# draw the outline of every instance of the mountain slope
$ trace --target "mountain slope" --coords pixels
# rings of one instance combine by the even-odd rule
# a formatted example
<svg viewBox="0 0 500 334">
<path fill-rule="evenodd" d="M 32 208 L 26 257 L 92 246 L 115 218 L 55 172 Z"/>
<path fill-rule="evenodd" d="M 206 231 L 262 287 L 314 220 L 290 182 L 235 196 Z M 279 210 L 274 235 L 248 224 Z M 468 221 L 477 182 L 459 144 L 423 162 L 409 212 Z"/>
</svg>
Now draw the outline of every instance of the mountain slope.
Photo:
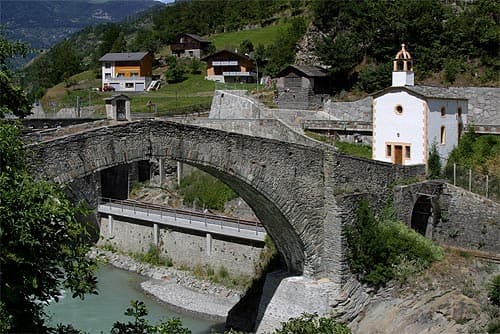
<svg viewBox="0 0 500 334">
<path fill-rule="evenodd" d="M 10 40 L 19 40 L 28 42 L 32 48 L 43 49 L 48 48 L 79 30 L 85 27 L 99 23 L 118 22 L 126 17 L 148 9 L 155 5 L 164 6 L 160 2 L 152 0 L 136 0 L 128 1 L 106 0 L 97 1 L 93 0 L 62 1 L 44 0 L 34 1 L 2 0 L 0 4 L 0 23 L 5 26 L 5 33 Z"/>
</svg>

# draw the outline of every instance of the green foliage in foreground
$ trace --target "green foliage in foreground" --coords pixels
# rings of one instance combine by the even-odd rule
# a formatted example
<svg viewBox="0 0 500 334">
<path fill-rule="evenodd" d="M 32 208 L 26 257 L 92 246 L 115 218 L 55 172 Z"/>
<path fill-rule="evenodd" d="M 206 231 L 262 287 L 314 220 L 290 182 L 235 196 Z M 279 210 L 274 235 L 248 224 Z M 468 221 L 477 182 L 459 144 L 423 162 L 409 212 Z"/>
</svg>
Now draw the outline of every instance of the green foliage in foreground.
<svg viewBox="0 0 500 334">
<path fill-rule="evenodd" d="M 76 220 L 76 215 L 84 212 L 69 201 L 60 186 L 43 181 L 34 180 L 27 170 L 26 154 L 22 143 L 19 138 L 20 130 L 16 125 L 0 122 L 0 245 L 0 261 L 1 269 L 0 292 L 1 299 L 0 308 L 0 328 L 6 332 L 43 332 L 47 330 L 44 321 L 43 303 L 53 299 L 57 301 L 61 288 L 69 288 L 75 297 L 83 298 L 86 293 L 95 293 L 96 279 L 94 275 L 95 263 L 86 257 L 91 245 L 90 235 L 86 226 Z"/>
<path fill-rule="evenodd" d="M 495 305 L 500 306 L 500 275 L 496 275 L 492 280 L 489 286 L 488 292 L 488 296 L 491 302 Z"/>
<path fill-rule="evenodd" d="M 192 334 L 189 329 L 182 327 L 182 322 L 177 318 L 173 318 L 167 321 L 162 322 L 156 325 L 150 325 L 144 317 L 147 316 L 148 312 L 145 304 L 141 301 L 131 301 L 131 306 L 126 310 L 125 315 L 133 318 L 133 320 L 126 323 L 116 322 L 111 329 L 111 334 Z"/>
<path fill-rule="evenodd" d="M 350 334 L 351 330 L 344 324 L 336 322 L 334 319 L 326 317 L 320 317 L 316 314 L 311 314 L 305 313 L 301 316 L 296 318 L 292 318 L 286 322 L 282 323 L 282 327 L 274 332 L 274 334 L 343 334 Z"/>
<path fill-rule="evenodd" d="M 401 222 L 395 221 L 391 214 L 387 213 L 382 214 L 380 218 L 375 218 L 367 202 L 363 200 L 358 206 L 356 221 L 346 229 L 346 235 L 348 246 L 348 259 L 351 270 L 358 275 L 362 281 L 376 287 L 382 286 L 390 280 L 396 278 L 404 280 L 410 275 L 427 267 L 433 262 L 442 258 L 442 249 L 424 237 Z"/>
<path fill-rule="evenodd" d="M 181 180 L 180 188 L 183 195 L 185 204 L 193 204 L 194 201 L 199 206 L 217 210 L 223 210 L 225 203 L 237 197 L 237 194 L 221 181 L 201 171 L 196 171 Z"/>
</svg>

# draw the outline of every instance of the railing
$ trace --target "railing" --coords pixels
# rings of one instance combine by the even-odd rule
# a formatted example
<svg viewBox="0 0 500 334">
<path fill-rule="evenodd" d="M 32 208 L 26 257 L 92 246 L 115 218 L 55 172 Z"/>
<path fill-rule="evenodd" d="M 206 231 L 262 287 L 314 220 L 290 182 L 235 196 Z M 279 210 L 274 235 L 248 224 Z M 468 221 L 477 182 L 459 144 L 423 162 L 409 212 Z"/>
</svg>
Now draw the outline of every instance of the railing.
<svg viewBox="0 0 500 334">
<path fill-rule="evenodd" d="M 221 230 L 225 227 L 231 227 L 236 228 L 240 233 L 241 229 L 255 231 L 256 236 L 260 232 L 265 232 L 265 230 L 260 222 L 252 220 L 248 220 L 217 215 L 206 212 L 200 212 L 189 210 L 182 210 L 155 204 L 136 201 L 134 200 L 121 200 L 102 197 L 98 197 L 98 205 L 108 206 L 109 211 L 116 210 L 123 213 L 126 210 L 131 210 L 134 214 L 141 213 L 146 214 L 146 216 L 154 215 L 159 216 L 162 221 L 164 217 L 172 217 L 176 223 L 178 219 L 186 219 L 190 223 L 193 221 L 203 222 L 206 227 L 209 222 L 213 225 L 216 221 Z"/>
<path fill-rule="evenodd" d="M 500 201 L 500 178 L 493 175 L 486 175 L 479 173 L 468 167 L 452 164 L 454 165 L 445 169 L 445 175 L 448 180 L 455 185 L 476 193 L 496 201 Z"/>
</svg>

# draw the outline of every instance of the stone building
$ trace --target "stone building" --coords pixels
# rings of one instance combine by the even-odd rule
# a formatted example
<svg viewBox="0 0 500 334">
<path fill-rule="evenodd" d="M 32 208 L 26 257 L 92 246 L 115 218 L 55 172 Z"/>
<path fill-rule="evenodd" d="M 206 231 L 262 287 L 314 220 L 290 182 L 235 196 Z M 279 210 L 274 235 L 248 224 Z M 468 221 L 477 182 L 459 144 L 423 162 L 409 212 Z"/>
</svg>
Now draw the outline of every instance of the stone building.
<svg viewBox="0 0 500 334">
<path fill-rule="evenodd" d="M 327 97 L 330 92 L 330 82 L 329 77 L 325 70 L 314 66 L 296 65 L 290 65 L 279 73 L 277 76 L 276 86 L 278 94 L 276 99 L 279 108 L 288 109 L 317 109 L 322 106 Z"/>
<path fill-rule="evenodd" d="M 130 98 L 123 94 L 119 94 L 105 99 L 106 113 L 107 119 L 114 120 L 122 121 L 131 120 L 130 102 Z"/>
<path fill-rule="evenodd" d="M 468 102 L 464 96 L 444 87 L 414 86 L 414 75 L 411 56 L 403 44 L 401 49 L 395 57 L 392 78 L 392 86 L 372 95 L 373 139 L 372 143 L 373 159 L 405 165 L 426 164 L 429 152 L 435 144 L 442 160 L 446 160 L 449 154 L 456 145 L 467 121 Z"/>
</svg>

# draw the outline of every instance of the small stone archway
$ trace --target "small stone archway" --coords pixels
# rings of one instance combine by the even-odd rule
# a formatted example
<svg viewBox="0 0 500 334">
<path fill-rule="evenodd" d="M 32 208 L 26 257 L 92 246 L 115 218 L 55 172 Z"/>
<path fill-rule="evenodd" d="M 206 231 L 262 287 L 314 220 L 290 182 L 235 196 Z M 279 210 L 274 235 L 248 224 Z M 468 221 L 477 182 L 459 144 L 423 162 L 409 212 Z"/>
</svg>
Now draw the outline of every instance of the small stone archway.
<svg viewBox="0 0 500 334">
<path fill-rule="evenodd" d="M 415 202 L 413 206 L 411 217 L 410 227 L 427 238 L 432 239 L 432 235 L 433 227 L 435 224 L 438 211 L 432 197 L 425 195 L 420 195 Z"/>
</svg>

